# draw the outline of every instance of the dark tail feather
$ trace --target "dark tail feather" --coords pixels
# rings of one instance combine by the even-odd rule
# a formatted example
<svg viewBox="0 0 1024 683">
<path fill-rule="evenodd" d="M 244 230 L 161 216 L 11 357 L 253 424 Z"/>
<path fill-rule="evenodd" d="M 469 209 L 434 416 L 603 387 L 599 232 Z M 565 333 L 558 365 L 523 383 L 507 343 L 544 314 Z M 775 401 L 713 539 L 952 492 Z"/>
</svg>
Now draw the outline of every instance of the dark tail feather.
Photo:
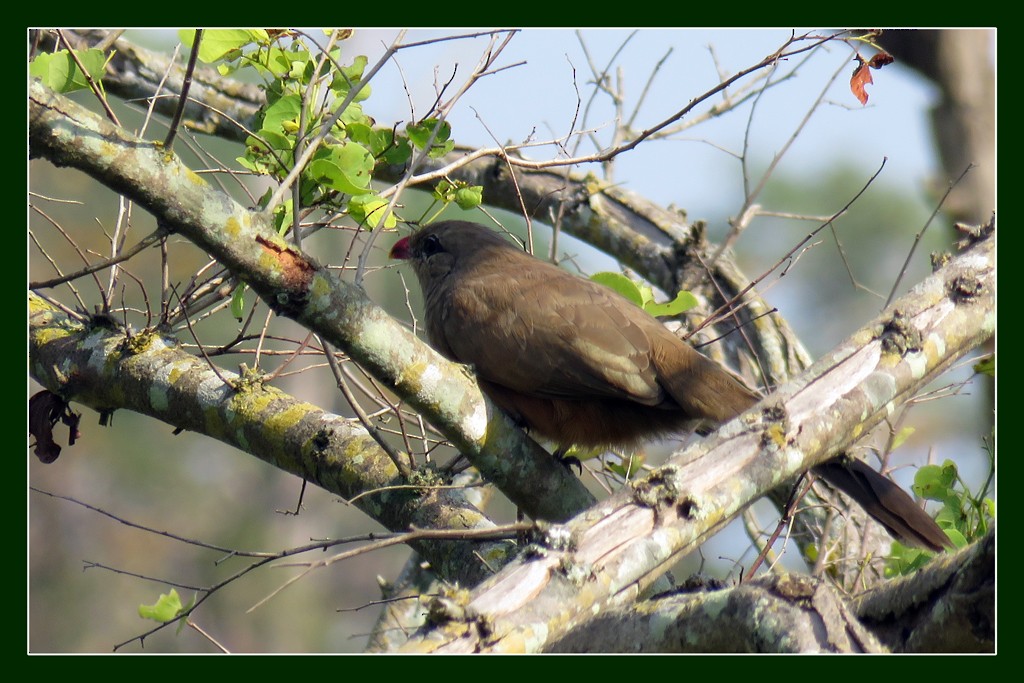
<svg viewBox="0 0 1024 683">
<path fill-rule="evenodd" d="M 904 490 L 860 460 L 846 457 L 842 457 L 817 466 L 812 471 L 852 498 L 876 521 L 880 524 L 895 538 L 905 545 L 919 547 L 938 552 L 953 545 L 948 537 L 928 514 L 922 510 Z"/>
</svg>

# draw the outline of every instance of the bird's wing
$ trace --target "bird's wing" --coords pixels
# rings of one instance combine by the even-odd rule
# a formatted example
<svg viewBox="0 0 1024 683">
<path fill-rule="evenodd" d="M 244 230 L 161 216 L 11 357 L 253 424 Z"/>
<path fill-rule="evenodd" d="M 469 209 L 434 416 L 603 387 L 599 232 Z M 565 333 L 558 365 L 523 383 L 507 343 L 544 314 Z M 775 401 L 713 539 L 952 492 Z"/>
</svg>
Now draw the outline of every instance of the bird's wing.
<svg viewBox="0 0 1024 683">
<path fill-rule="evenodd" d="M 539 268 L 534 261 L 529 269 L 506 268 L 472 275 L 473 287 L 461 287 L 452 292 L 440 332 L 454 359 L 472 366 L 481 378 L 528 395 L 556 399 L 618 398 L 656 406 L 666 399 L 651 361 L 652 333 L 661 323 L 601 285 L 576 277 L 555 267 Z"/>
</svg>

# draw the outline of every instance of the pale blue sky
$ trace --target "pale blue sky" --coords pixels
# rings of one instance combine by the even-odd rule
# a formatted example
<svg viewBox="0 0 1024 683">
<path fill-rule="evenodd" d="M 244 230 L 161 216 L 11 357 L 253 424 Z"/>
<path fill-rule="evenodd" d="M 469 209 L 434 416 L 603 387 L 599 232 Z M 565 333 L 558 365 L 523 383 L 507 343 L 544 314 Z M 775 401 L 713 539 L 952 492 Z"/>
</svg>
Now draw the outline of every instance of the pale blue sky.
<svg viewBox="0 0 1024 683">
<path fill-rule="evenodd" d="M 867 108 L 858 104 L 847 84 L 854 67 L 850 48 L 838 42 L 802 66 L 797 77 L 771 91 L 758 102 L 748 144 L 759 169 L 783 146 L 833 73 L 841 72 L 822 105 L 783 161 L 780 171 L 791 173 L 824 170 L 841 162 L 854 163 L 869 175 L 888 157 L 882 181 L 910 189 L 922 187 L 936 162 L 929 137 L 927 110 L 936 94 L 906 69 L 894 65 L 876 72 Z M 523 64 L 479 81 L 464 97 L 450 118 L 456 140 L 461 144 L 481 145 L 524 140 L 534 131 L 535 140 L 566 135 L 577 109 L 577 87 L 584 106 L 590 95 L 590 70 L 575 31 L 567 29 L 527 29 L 515 36 L 498 61 L 498 65 Z M 720 81 L 710 45 L 721 69 L 729 75 L 755 63 L 776 50 L 790 33 L 788 29 L 642 29 L 622 48 L 632 29 L 587 29 L 581 33 L 594 63 L 603 67 L 621 46 L 614 72 L 624 76 L 627 111 L 631 111 L 656 64 L 671 50 L 652 86 L 634 123 L 641 130 L 668 117 Z M 617 159 L 616 180 L 662 205 L 677 204 L 697 219 L 717 212 L 724 203 L 740 203 L 741 179 L 737 160 L 712 144 L 734 153 L 741 152 L 750 104 L 735 112 L 683 133 L 678 141 L 645 144 Z M 446 42 L 400 53 L 397 60 L 404 75 L 404 87 L 395 66 L 389 65 L 377 76 L 368 109 L 374 113 L 409 117 L 409 98 L 420 117 L 434 100 L 434 82 L 448 79 L 458 64 L 453 90 L 477 62 L 487 38 Z M 353 45 L 373 61 L 397 30 L 358 29 Z M 609 139 L 608 123 L 613 115 L 607 97 L 599 97 L 587 122 L 604 142 Z M 453 30 L 414 30 L 407 33 L 406 42 L 451 34 Z M 551 153 L 538 149 L 527 153 L 534 158 L 547 158 Z"/>
</svg>

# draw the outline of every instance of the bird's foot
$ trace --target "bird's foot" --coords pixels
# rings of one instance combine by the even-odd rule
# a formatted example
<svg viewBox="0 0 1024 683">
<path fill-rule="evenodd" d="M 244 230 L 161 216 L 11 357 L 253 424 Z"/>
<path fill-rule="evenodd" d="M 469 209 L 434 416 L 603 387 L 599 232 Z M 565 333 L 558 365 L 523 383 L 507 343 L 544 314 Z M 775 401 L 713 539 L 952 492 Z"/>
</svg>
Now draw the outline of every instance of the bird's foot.
<svg viewBox="0 0 1024 683">
<path fill-rule="evenodd" d="M 582 463 L 578 457 L 566 455 L 568 449 L 560 447 L 552 454 L 565 468 L 571 470 L 574 466 L 577 470 L 578 477 L 582 475 Z"/>
</svg>

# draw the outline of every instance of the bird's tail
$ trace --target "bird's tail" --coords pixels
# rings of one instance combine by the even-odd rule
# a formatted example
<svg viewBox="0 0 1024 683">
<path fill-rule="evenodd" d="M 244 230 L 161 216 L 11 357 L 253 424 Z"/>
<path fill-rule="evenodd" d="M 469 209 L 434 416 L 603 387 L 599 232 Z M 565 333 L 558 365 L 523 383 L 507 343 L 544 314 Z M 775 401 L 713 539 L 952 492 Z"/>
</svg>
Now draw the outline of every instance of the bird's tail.
<svg viewBox="0 0 1024 683">
<path fill-rule="evenodd" d="M 814 467 L 813 472 L 857 502 L 872 518 L 886 529 L 890 535 L 905 545 L 919 547 L 936 552 L 953 547 L 951 540 L 928 514 L 900 487 L 862 461 L 844 456 Z"/>
<path fill-rule="evenodd" d="M 860 460 L 843 456 L 813 468 L 813 472 L 853 499 L 876 521 L 901 543 L 938 552 L 953 545 L 949 538 L 929 515 L 921 508 L 907 492 Z M 754 405 L 761 398 L 712 360 L 694 352 L 694 355 L 676 354 L 665 356 L 676 360 L 676 367 L 666 362 L 661 368 L 663 376 L 670 378 L 665 387 L 687 414 L 703 416 L 717 423 L 729 420 Z"/>
<path fill-rule="evenodd" d="M 675 342 L 667 352 L 656 346 L 654 359 L 663 388 L 689 417 L 717 424 L 730 420 L 751 407 L 761 399 L 760 395 L 748 388 L 721 365 L 688 346 L 684 346 L 682 352 L 677 348 Z"/>
</svg>

